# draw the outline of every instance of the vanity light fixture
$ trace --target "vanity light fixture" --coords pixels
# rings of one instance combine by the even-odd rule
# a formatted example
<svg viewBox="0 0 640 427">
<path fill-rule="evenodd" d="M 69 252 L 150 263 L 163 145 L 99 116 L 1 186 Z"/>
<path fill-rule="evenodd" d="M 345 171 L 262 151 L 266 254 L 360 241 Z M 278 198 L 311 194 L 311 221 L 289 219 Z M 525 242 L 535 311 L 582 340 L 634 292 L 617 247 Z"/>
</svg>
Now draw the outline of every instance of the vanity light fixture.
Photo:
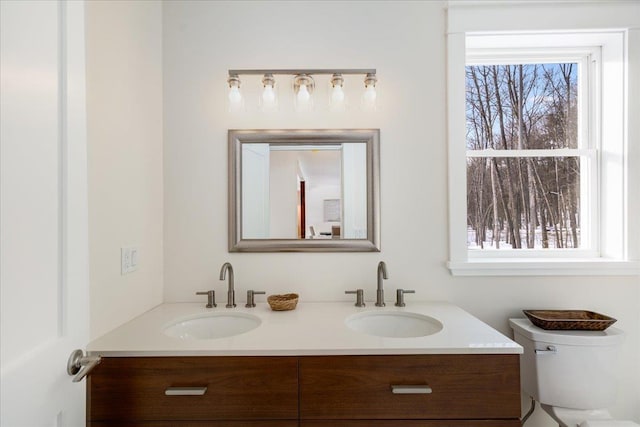
<svg viewBox="0 0 640 427">
<path fill-rule="evenodd" d="M 375 69 L 257 69 L 255 70 L 228 70 L 229 94 L 229 112 L 236 112 L 244 110 L 244 102 L 240 93 L 240 75 L 263 75 L 262 81 L 263 89 L 259 98 L 259 106 L 261 111 L 269 112 L 278 110 L 278 96 L 275 75 L 286 75 L 293 76 L 293 89 L 295 110 L 301 112 L 307 112 L 314 110 L 314 102 L 313 95 L 315 88 L 314 75 L 330 75 L 329 111 L 345 112 L 347 104 L 347 98 L 344 89 L 344 75 L 364 75 L 365 88 L 361 104 L 363 111 L 377 111 L 377 95 L 376 90 L 377 78 Z"/>
</svg>

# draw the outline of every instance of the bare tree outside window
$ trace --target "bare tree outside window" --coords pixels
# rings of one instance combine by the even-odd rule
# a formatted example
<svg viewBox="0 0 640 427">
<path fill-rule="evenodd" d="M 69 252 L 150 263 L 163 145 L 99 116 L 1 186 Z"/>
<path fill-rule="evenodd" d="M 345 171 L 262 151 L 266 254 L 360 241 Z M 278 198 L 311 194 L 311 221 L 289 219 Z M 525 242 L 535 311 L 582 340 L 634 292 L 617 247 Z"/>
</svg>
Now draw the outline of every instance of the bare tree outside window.
<svg viewBox="0 0 640 427">
<path fill-rule="evenodd" d="M 467 180 L 467 245 L 469 249 L 555 249 L 580 247 L 580 156 L 567 154 L 566 149 L 578 149 L 578 63 L 546 63 L 541 64 L 487 65 L 466 66 Z"/>
</svg>

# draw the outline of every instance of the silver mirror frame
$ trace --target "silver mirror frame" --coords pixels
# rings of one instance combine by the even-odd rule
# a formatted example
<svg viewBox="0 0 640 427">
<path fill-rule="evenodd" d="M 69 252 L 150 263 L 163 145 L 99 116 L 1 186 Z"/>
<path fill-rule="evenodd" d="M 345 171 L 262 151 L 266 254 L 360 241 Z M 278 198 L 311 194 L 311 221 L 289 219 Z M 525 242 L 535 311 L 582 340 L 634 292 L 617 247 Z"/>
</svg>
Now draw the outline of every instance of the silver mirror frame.
<svg viewBox="0 0 640 427">
<path fill-rule="evenodd" d="M 380 129 L 363 129 L 311 130 L 302 129 L 282 130 L 228 130 L 228 247 L 229 252 L 380 252 Z M 242 150 L 240 146 L 244 143 L 276 143 L 298 145 L 334 145 L 338 143 L 366 143 L 367 163 L 367 239 L 242 239 Z"/>
</svg>

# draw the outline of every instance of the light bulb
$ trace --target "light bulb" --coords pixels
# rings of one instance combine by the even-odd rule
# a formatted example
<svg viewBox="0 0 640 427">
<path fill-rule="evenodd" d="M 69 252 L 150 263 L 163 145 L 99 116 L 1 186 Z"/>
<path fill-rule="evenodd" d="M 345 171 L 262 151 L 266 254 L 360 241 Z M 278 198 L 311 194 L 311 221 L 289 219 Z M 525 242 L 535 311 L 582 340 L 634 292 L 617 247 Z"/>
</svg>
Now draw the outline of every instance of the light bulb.
<svg viewBox="0 0 640 427">
<path fill-rule="evenodd" d="M 297 99 L 299 103 L 304 104 L 308 103 L 310 99 L 310 95 L 306 84 L 302 84 L 301 86 L 300 84 L 299 90 L 297 95 Z"/>
<path fill-rule="evenodd" d="M 230 87 L 228 95 L 229 105 L 229 112 L 236 112 L 242 110 L 243 98 L 238 86 L 235 85 Z"/>
<path fill-rule="evenodd" d="M 229 75 L 227 82 L 229 86 L 228 99 L 228 112 L 238 112 L 243 110 L 244 106 L 244 102 L 243 97 L 240 91 L 240 80 L 237 74 L 232 74 L 234 75 Z"/>
<path fill-rule="evenodd" d="M 363 111 L 376 111 L 377 108 L 376 103 L 377 95 L 375 86 L 377 81 L 376 73 L 367 73 L 364 81 L 365 87 L 365 91 L 363 95 L 361 101 Z"/>
<path fill-rule="evenodd" d="M 375 111 L 376 107 L 376 101 L 377 95 L 375 87 L 373 84 L 365 86 L 365 91 L 362 98 L 362 104 L 363 108 L 367 111 Z"/>
<path fill-rule="evenodd" d="M 341 85 L 335 85 L 332 89 L 331 93 L 330 102 L 330 109 L 333 111 L 340 111 L 344 110 L 345 106 L 345 94 L 343 89 Z"/>
<path fill-rule="evenodd" d="M 331 100 L 334 103 L 340 104 L 340 103 L 344 102 L 345 96 L 342 86 L 335 86 L 332 91 Z"/>
<path fill-rule="evenodd" d="M 302 74 L 296 76 L 294 80 L 294 95 L 295 109 L 300 112 L 305 112 L 312 111 L 313 107 L 313 99 L 312 94 L 315 86 L 313 78 L 308 75 Z"/>
<path fill-rule="evenodd" d="M 329 111 L 340 112 L 345 111 L 346 107 L 346 98 L 343 86 L 344 80 L 342 74 L 338 73 L 334 73 L 330 81 L 331 86 L 331 90 L 329 104 Z"/>
<path fill-rule="evenodd" d="M 271 85 L 267 85 L 264 89 L 262 96 L 263 101 L 265 104 L 272 105 L 275 101 L 275 94 L 272 86 Z"/>
<path fill-rule="evenodd" d="M 300 84 L 298 92 L 296 96 L 296 108 L 300 111 L 309 111 L 311 108 L 311 95 L 308 89 L 306 84 Z"/>
<path fill-rule="evenodd" d="M 272 85 L 265 85 L 262 95 L 262 102 L 263 108 L 268 109 L 272 109 L 276 107 L 276 95 L 274 89 Z"/>
<path fill-rule="evenodd" d="M 277 92 L 275 86 L 275 80 L 272 74 L 265 74 L 262 81 L 264 88 L 260 97 L 259 100 L 260 107 L 263 112 L 273 112 L 277 111 L 278 107 L 278 101 Z"/>
</svg>

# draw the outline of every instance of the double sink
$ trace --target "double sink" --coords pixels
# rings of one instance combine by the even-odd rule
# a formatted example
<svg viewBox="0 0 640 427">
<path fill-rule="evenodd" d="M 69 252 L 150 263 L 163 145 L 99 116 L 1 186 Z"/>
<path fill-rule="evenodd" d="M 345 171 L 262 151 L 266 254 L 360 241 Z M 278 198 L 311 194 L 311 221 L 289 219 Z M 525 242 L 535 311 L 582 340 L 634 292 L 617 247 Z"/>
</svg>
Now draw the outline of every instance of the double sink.
<svg viewBox="0 0 640 427">
<path fill-rule="evenodd" d="M 421 314 L 403 311 L 372 310 L 349 315 L 344 321 L 345 326 L 355 332 L 373 336 L 391 338 L 404 338 L 423 337 L 439 333 L 443 328 L 443 324 L 435 318 Z M 233 337 L 250 331 L 258 327 L 262 324 L 261 318 L 252 314 L 241 312 L 231 312 L 227 313 L 208 313 L 180 319 L 171 322 L 163 328 L 163 333 L 170 337 L 188 340 L 204 340 Z"/>
</svg>

